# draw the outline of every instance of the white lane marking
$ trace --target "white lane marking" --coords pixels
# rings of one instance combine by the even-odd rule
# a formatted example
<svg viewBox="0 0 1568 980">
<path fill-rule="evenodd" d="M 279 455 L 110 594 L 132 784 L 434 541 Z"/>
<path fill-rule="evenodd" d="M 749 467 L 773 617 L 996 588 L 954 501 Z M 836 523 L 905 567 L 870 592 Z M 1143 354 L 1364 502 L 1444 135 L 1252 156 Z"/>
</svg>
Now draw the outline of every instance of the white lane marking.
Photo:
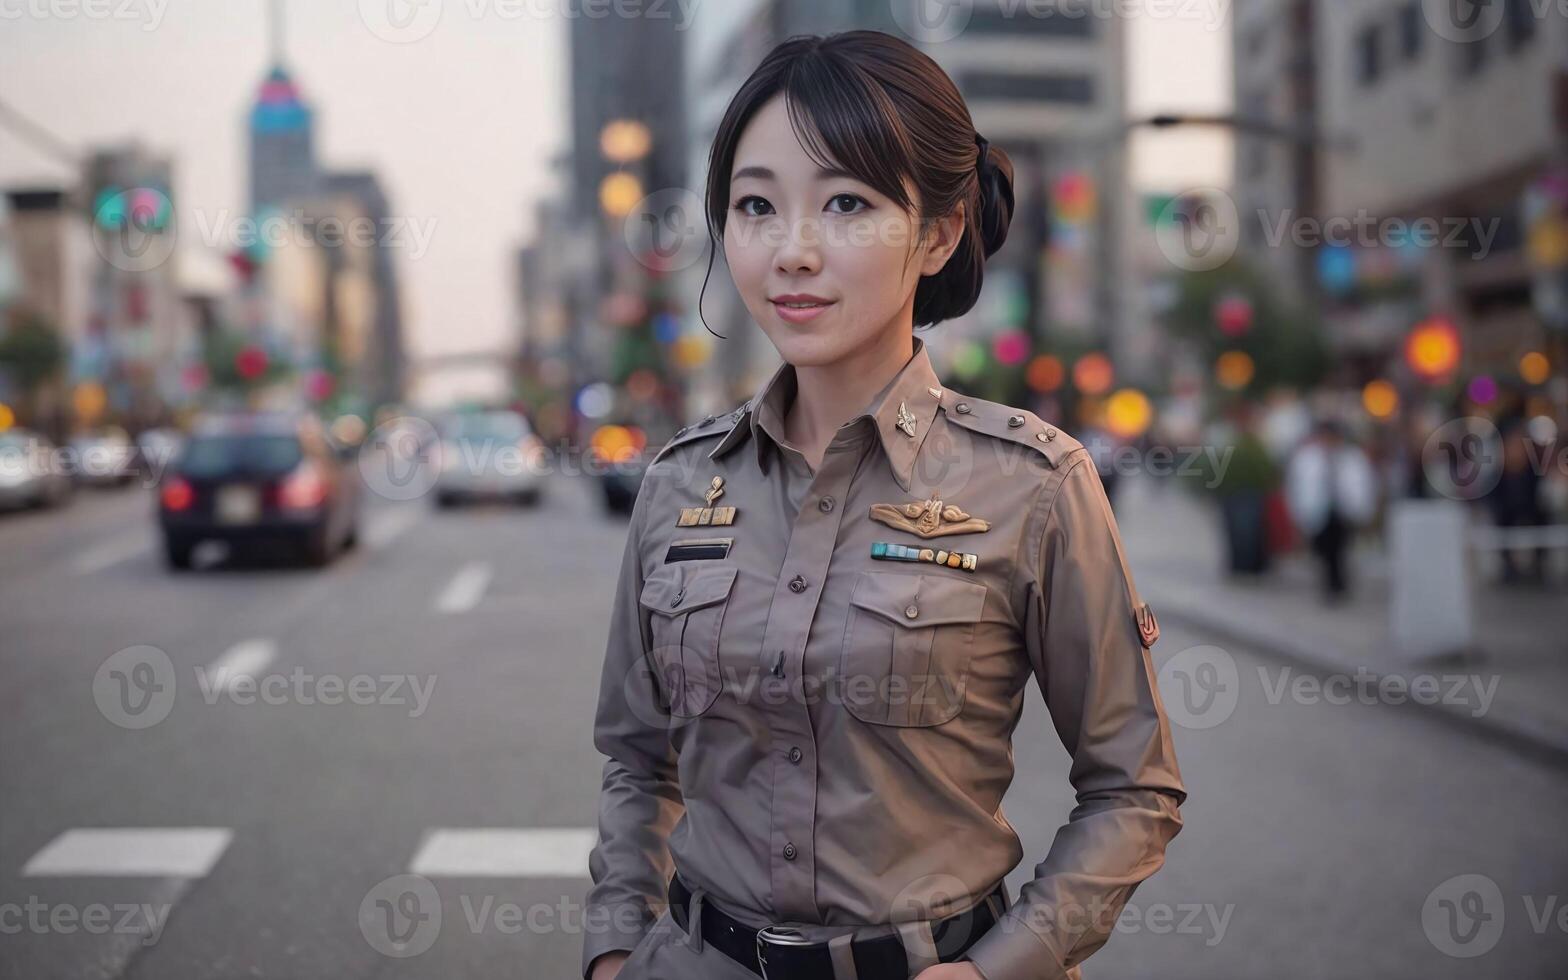
<svg viewBox="0 0 1568 980">
<path fill-rule="evenodd" d="M 276 657 L 277 643 L 270 639 L 251 639 L 236 644 L 205 669 L 204 674 L 209 680 L 211 689 L 217 691 L 228 691 L 241 678 L 253 678 L 268 666 Z"/>
<path fill-rule="evenodd" d="M 136 876 L 200 878 L 205 876 L 225 851 L 232 837 L 230 828 L 78 828 L 69 830 L 57 837 L 32 857 L 23 868 L 22 876 Z"/>
<path fill-rule="evenodd" d="M 91 574 L 103 570 L 151 549 L 154 542 L 152 534 L 143 529 L 126 533 L 93 546 L 75 557 L 71 564 L 73 573 L 79 575 Z"/>
<path fill-rule="evenodd" d="M 597 839 L 596 831 L 590 828 L 436 828 L 428 831 L 409 868 L 411 874 L 427 876 L 468 877 L 566 878 L 587 877 L 589 855 Z"/>
<path fill-rule="evenodd" d="M 399 506 L 377 510 L 368 520 L 364 534 L 365 542 L 370 548 L 379 549 L 388 546 L 415 524 L 424 513 L 424 508 L 413 506 Z"/>
<path fill-rule="evenodd" d="M 444 613 L 462 613 L 473 609 L 479 602 L 492 577 L 493 569 L 489 563 L 480 561 L 467 563 L 457 572 L 438 598 L 436 605 L 437 610 Z"/>
</svg>

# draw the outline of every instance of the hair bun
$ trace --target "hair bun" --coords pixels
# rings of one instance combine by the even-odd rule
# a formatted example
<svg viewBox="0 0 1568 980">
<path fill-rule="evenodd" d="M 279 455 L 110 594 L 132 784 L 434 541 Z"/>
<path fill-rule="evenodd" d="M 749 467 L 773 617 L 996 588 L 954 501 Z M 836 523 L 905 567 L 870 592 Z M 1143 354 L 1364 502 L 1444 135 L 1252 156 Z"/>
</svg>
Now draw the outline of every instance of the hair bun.
<svg viewBox="0 0 1568 980">
<path fill-rule="evenodd" d="M 977 133 L 976 142 L 979 149 L 977 168 L 981 204 L 979 218 L 984 255 L 988 258 L 1001 248 L 1006 239 L 1015 205 L 1013 186 L 1013 165 L 1005 151 L 990 146 L 989 142 Z"/>
</svg>

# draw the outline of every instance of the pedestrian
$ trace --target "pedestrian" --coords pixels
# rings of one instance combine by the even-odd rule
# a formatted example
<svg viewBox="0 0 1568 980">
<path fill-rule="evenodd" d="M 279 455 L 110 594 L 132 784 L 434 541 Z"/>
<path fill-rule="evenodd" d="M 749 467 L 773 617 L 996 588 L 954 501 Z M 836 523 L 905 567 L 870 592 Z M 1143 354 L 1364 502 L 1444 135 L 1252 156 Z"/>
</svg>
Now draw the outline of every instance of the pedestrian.
<svg viewBox="0 0 1568 980">
<path fill-rule="evenodd" d="M 1291 456 L 1286 475 L 1286 496 L 1292 518 L 1308 541 L 1320 565 L 1324 600 L 1333 603 L 1344 601 L 1349 595 L 1349 578 L 1346 566 L 1347 551 L 1357 529 L 1370 523 L 1375 513 L 1378 494 L 1375 474 L 1366 453 L 1357 445 L 1346 440 L 1338 421 L 1325 418 L 1315 423 L 1312 433 Z"/>
<path fill-rule="evenodd" d="M 1533 464 L 1532 449 L 1525 419 L 1519 415 L 1509 415 L 1500 420 L 1498 427 L 1501 444 L 1500 466 L 1496 484 L 1484 497 L 1498 528 L 1535 528 L 1548 523 L 1540 492 L 1544 474 Z M 1513 547 L 1500 548 L 1504 584 L 1515 585 L 1527 581 L 1537 585 L 1546 582 L 1547 549 L 1540 546 L 1528 549 L 1531 554 L 1528 576 L 1521 572 Z"/>
<path fill-rule="evenodd" d="M 1080 976 L 1078 964 L 1106 941 L 1133 889 L 1161 866 L 1185 796 L 1148 649 L 1159 635 L 1153 612 L 1138 597 L 1093 459 L 1071 435 L 1029 412 L 960 394 L 941 383 L 917 328 L 962 315 L 976 303 L 986 258 L 1002 246 L 1013 211 L 1012 162 L 977 133 L 955 84 L 925 53 L 883 32 L 794 37 L 776 47 L 736 93 L 719 124 L 709 160 L 706 218 L 742 300 L 784 362 L 746 403 L 683 428 L 654 458 L 635 503 L 612 615 L 593 734 L 605 762 L 584 923 L 583 974 L 596 980 L 696 980 L 764 976 L 776 980 L 1016 980 Z M 1011 738 L 1032 675 L 1072 762 L 1078 806 L 1016 898 L 1003 883 L 1024 852 L 1000 805 L 1014 774 Z"/>
</svg>

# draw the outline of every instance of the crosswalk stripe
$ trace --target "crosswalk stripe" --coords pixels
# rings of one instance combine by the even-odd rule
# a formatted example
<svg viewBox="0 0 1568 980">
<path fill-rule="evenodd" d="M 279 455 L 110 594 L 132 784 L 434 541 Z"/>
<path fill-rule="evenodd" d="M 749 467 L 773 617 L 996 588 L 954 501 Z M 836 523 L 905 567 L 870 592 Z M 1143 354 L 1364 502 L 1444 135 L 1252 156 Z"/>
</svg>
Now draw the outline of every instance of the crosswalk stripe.
<svg viewBox="0 0 1568 980">
<path fill-rule="evenodd" d="M 61 834 L 34 855 L 23 868 L 23 877 L 67 876 L 140 877 L 171 877 L 200 878 L 205 876 L 225 851 L 232 837 L 230 828 L 75 828 Z"/>
<path fill-rule="evenodd" d="M 205 669 L 205 674 L 212 679 L 213 690 L 228 691 L 242 678 L 253 678 L 267 667 L 276 657 L 277 643 L 270 639 L 251 639 L 236 644 Z"/>
<path fill-rule="evenodd" d="M 597 838 L 596 830 L 581 828 L 435 828 L 428 831 L 409 868 L 410 873 L 430 877 L 499 877 L 542 878 L 587 877 L 588 858 Z"/>
<path fill-rule="evenodd" d="M 481 599 L 493 573 L 492 566 L 486 562 L 471 562 L 462 567 L 454 576 L 437 600 L 437 610 L 444 613 L 461 613 L 473 609 Z"/>
</svg>

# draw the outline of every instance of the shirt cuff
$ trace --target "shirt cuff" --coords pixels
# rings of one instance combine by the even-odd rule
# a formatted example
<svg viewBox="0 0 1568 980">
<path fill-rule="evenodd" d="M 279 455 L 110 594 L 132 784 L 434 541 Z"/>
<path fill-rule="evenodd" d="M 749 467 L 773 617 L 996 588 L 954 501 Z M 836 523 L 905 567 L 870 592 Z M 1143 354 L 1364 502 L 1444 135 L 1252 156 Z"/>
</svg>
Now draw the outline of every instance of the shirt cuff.
<svg viewBox="0 0 1568 980">
<path fill-rule="evenodd" d="M 606 953 L 620 951 L 631 953 L 651 930 L 656 919 L 646 907 L 639 904 L 615 906 L 588 906 L 584 916 L 584 939 L 581 965 L 583 980 L 588 980 L 594 959 Z"/>
<path fill-rule="evenodd" d="M 975 965 L 986 980 L 1076 980 L 1080 972 L 1066 970 L 1055 953 L 1044 940 L 1015 916 L 1005 915 L 984 934 L 965 952 L 964 957 Z"/>
</svg>

